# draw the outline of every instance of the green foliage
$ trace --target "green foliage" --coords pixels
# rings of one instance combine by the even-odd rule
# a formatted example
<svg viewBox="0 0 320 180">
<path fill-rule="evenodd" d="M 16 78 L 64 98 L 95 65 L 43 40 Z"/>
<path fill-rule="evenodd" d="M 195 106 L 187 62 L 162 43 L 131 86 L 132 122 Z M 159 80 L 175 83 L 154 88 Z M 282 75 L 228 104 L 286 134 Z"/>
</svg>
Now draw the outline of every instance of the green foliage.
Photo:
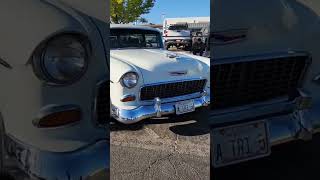
<svg viewBox="0 0 320 180">
<path fill-rule="evenodd" d="M 145 18 L 141 17 L 140 19 L 139 17 L 139 22 L 144 23 L 148 23 L 148 20 Z"/>
<path fill-rule="evenodd" d="M 156 0 L 111 0 L 110 3 L 110 11 L 111 21 L 118 24 L 121 23 L 123 24 L 133 22 L 139 20 L 141 15 L 149 13 L 151 9 L 154 5 Z"/>
</svg>

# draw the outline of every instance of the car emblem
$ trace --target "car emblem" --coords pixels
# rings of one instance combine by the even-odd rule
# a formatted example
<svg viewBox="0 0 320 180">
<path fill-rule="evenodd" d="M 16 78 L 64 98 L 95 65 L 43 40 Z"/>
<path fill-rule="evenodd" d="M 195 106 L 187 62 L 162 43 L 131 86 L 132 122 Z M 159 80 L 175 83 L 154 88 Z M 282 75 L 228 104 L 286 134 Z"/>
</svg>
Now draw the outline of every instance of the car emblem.
<svg viewBox="0 0 320 180">
<path fill-rule="evenodd" d="M 178 57 L 178 54 L 176 53 L 167 53 L 166 56 L 170 58 L 174 58 Z"/>
<path fill-rule="evenodd" d="M 248 34 L 248 29 L 232 29 L 230 30 L 215 32 L 214 31 L 211 35 L 212 38 L 211 38 L 213 42 L 211 42 L 215 45 L 222 45 L 234 43 L 242 41 L 246 39 Z"/>
<path fill-rule="evenodd" d="M 186 70 L 184 71 L 178 71 L 170 72 L 168 73 L 172 76 L 178 76 L 187 75 L 188 71 Z"/>
</svg>

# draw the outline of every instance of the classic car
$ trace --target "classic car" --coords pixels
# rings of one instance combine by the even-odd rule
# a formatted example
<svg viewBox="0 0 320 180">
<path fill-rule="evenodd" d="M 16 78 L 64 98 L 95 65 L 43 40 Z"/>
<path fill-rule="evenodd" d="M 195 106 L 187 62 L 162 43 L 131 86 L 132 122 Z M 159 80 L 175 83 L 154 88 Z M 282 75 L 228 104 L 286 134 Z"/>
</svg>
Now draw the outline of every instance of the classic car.
<svg viewBox="0 0 320 180">
<path fill-rule="evenodd" d="M 212 33 L 213 52 L 211 60 L 211 91 L 212 99 L 209 119 L 212 126 L 211 136 L 212 148 L 212 165 L 216 168 L 270 155 L 272 146 L 299 140 L 310 140 L 320 129 L 320 57 L 319 45 L 320 33 L 320 3 L 316 0 L 272 0 L 266 1 L 262 0 L 250 1 L 224 0 L 214 2 L 212 9 L 214 20 L 211 27 Z"/>
<path fill-rule="evenodd" d="M 109 75 L 107 55 L 109 50 L 107 33 L 109 28 L 106 17 L 106 4 L 101 1 L 45 0 L 42 1 L 34 0 L 21 1 L 17 0 L 1 0 L 0 5 L 0 19 L 1 23 L 0 34 L 0 111 L 1 153 L 0 160 L 3 165 L 9 156 L 12 162 L 17 161 L 17 166 L 31 178 L 40 179 L 80 179 L 106 177 L 109 166 L 109 144 L 107 124 L 109 115 L 109 105 L 106 97 L 109 90 L 106 85 Z M 2 166 L 0 170 L 7 168 Z"/>
<path fill-rule="evenodd" d="M 191 112 L 197 108 L 209 105 L 210 101 L 210 73 L 209 58 L 196 58 L 186 54 L 182 54 L 166 51 L 163 47 L 163 43 L 160 31 L 151 27 L 128 25 L 123 25 L 111 24 L 110 29 L 110 65 L 111 69 L 110 80 L 110 89 L 111 113 L 112 117 L 122 123 L 127 124 L 135 123 L 144 119 L 164 116 L 162 115 L 176 114 L 178 115 Z"/>
</svg>

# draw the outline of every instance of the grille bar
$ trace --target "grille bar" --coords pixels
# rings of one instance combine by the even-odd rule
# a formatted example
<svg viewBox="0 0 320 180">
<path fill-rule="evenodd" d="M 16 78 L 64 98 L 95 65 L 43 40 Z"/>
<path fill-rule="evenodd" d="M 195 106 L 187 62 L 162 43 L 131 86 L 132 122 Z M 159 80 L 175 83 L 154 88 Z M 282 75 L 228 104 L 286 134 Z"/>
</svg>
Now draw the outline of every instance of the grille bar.
<svg viewBox="0 0 320 180">
<path fill-rule="evenodd" d="M 211 106 L 212 109 L 218 109 L 234 107 L 243 105 L 256 103 L 274 99 L 274 98 L 285 97 L 289 97 L 295 92 L 299 85 L 299 81 L 306 67 L 309 56 L 297 56 L 295 57 L 285 57 L 269 59 L 241 62 L 212 65 L 211 68 L 211 92 L 213 99 Z"/>
<path fill-rule="evenodd" d="M 181 96 L 195 93 L 202 92 L 206 83 L 206 80 L 193 80 L 191 81 L 186 81 L 169 83 L 154 85 L 146 86 L 142 88 L 141 89 L 140 98 L 142 101 L 147 100 L 151 100 L 157 97 L 162 98 L 169 98 Z"/>
</svg>

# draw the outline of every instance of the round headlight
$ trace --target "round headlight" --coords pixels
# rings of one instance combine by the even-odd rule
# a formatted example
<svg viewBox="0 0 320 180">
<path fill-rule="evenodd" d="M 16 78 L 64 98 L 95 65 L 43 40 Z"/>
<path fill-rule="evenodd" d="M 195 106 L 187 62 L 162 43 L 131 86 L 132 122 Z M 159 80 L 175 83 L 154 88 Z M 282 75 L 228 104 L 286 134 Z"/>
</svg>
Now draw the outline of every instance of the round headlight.
<svg viewBox="0 0 320 180">
<path fill-rule="evenodd" d="M 128 88 L 132 88 L 136 86 L 138 82 L 138 78 L 139 78 L 137 73 L 133 72 L 129 72 L 125 74 L 124 74 L 121 79 L 122 84 L 123 86 Z"/>
<path fill-rule="evenodd" d="M 72 83 L 76 81 L 82 77 L 86 71 L 88 63 L 88 43 L 80 38 L 74 35 L 66 34 L 68 35 L 62 35 L 55 37 L 47 42 L 37 58 L 33 60 L 37 62 L 32 63 L 37 66 L 34 68 L 41 71 L 37 73 L 46 81 L 50 83 L 59 84 L 68 84 Z"/>
</svg>

